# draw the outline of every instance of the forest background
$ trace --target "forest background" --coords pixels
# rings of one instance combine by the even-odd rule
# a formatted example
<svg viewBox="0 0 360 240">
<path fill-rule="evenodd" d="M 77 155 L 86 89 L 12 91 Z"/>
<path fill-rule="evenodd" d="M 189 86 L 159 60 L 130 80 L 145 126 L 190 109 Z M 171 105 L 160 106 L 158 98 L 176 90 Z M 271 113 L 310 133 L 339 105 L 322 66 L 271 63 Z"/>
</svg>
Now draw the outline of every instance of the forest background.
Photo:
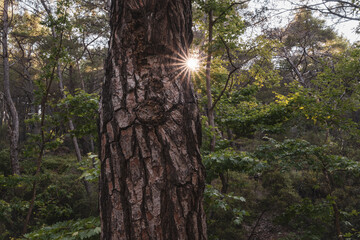
<svg viewBox="0 0 360 240">
<path fill-rule="evenodd" d="M 193 5 L 193 32 L 192 55 L 199 59 L 199 65 L 191 73 L 201 112 L 203 129 L 202 158 L 207 172 L 204 204 L 206 209 L 209 239 L 327 239 L 360 239 L 360 165 L 359 161 L 360 81 L 360 46 L 356 41 L 351 42 L 326 24 L 326 18 L 335 21 L 352 21 L 354 32 L 358 31 L 360 0 L 334 1 L 285 1 L 292 9 L 275 9 L 270 1 L 194 0 Z M 0 87 L 0 239 L 98 239 L 100 232 L 98 201 L 98 178 L 99 174 L 97 118 L 104 62 L 107 54 L 109 31 L 108 4 L 99 0 L 53 0 L 13 1 L 1 0 L 2 66 L 0 70 L 4 85 Z M 270 21 L 284 10 L 290 18 L 277 27 Z"/>
</svg>

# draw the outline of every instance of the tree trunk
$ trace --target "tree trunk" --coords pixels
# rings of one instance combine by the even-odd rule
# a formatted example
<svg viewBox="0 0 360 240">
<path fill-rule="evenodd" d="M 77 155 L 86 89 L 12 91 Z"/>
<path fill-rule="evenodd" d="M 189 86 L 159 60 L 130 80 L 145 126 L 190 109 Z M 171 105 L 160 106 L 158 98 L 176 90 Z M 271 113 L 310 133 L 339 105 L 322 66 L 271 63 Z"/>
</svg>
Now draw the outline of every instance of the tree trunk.
<svg viewBox="0 0 360 240">
<path fill-rule="evenodd" d="M 75 93 L 76 85 L 74 79 L 74 71 L 73 66 L 74 65 L 70 64 L 69 69 L 69 90 L 71 94 L 74 94 Z"/>
<path fill-rule="evenodd" d="M 78 60 L 76 63 L 77 67 L 77 69 L 79 76 L 81 84 L 82 91 L 83 90 L 86 92 L 85 82 L 84 81 L 80 67 Z"/>
<path fill-rule="evenodd" d="M 220 172 L 219 175 L 222 185 L 221 192 L 222 194 L 226 194 L 228 189 L 228 176 L 225 175 L 226 173 L 227 172 L 223 173 L 225 172 Z"/>
<path fill-rule="evenodd" d="M 23 57 L 22 61 L 23 67 L 24 80 L 26 83 L 26 93 L 29 106 L 29 110 L 30 116 L 27 117 L 30 118 L 35 114 L 38 112 L 37 105 L 36 107 L 35 101 L 35 97 L 34 92 L 35 94 L 34 88 L 34 84 L 30 74 L 29 70 L 31 66 L 31 49 L 27 50 L 29 51 L 27 55 L 25 57 L 25 50 L 23 50 Z M 28 132 L 34 134 L 40 134 L 39 124 L 37 123 L 32 123 L 28 124 L 29 129 Z M 19 45 L 20 47 L 20 42 Z"/>
<path fill-rule="evenodd" d="M 206 86 L 207 100 L 208 122 L 212 133 L 210 143 L 210 151 L 215 151 L 216 140 L 215 131 L 214 111 L 213 106 L 212 100 L 211 81 L 211 67 L 212 51 L 211 46 L 213 39 L 213 14 L 212 10 L 209 10 L 208 17 L 208 48 L 206 64 Z"/>
<path fill-rule="evenodd" d="M 182 70 L 180 56 L 188 52 L 188 47 L 192 41 L 191 20 L 191 0 L 113 0 L 111 6 L 111 34 L 109 54 L 106 66 L 106 75 L 103 87 L 100 118 L 101 160 L 100 193 L 101 239 L 149 239 L 164 240 L 207 239 L 205 217 L 202 202 L 204 187 L 204 171 L 199 150 L 201 142 L 201 128 L 197 104 L 190 80 L 190 73 Z"/>
<path fill-rule="evenodd" d="M 10 71 L 8 55 L 8 28 L 9 30 L 8 14 L 9 0 L 4 0 L 3 17 L 3 33 L 2 37 L 3 51 L 4 85 L 4 94 L 5 98 L 10 114 L 9 126 L 10 148 L 10 157 L 12 172 L 14 174 L 20 174 L 20 169 L 18 155 L 19 128 L 19 120 L 17 111 L 14 103 L 11 96 L 10 89 L 10 78 L 9 73 Z"/>
<path fill-rule="evenodd" d="M 62 72 L 61 69 L 61 65 L 59 61 L 57 64 L 56 72 L 59 80 L 59 87 L 61 95 L 62 98 L 66 98 L 66 97 Z M 81 152 L 79 146 L 78 141 L 76 136 L 73 136 L 72 138 L 76 155 L 78 162 L 81 162 L 82 160 Z M 50 17 L 52 13 L 51 10 L 44 0 L 40 0 L 42 5 L 47 13 L 49 17 Z M 88 196 L 90 196 L 90 188 L 89 184 L 86 180 L 82 180 L 83 183 Z M 72 132 L 75 128 L 74 125 L 71 119 L 69 119 L 69 128 Z M 51 29 L 53 38 L 55 39 L 58 37 L 54 27 L 54 25 Z"/>
<path fill-rule="evenodd" d="M 60 64 L 59 62 L 57 65 L 57 73 L 59 80 L 59 86 L 61 93 L 62 98 L 66 98 L 65 90 L 63 82 L 63 78 Z M 82 161 L 82 157 L 77 137 L 74 135 L 73 134 L 72 138 L 76 155 L 78 163 Z M 82 180 L 83 183 L 88 196 L 90 197 L 91 193 L 90 187 L 89 183 L 85 180 Z M 75 129 L 72 119 L 69 119 L 69 129 L 72 131 L 76 130 Z M 54 33 L 54 37 L 56 37 L 55 31 Z"/>
<path fill-rule="evenodd" d="M 334 200 L 332 204 L 333 209 L 334 213 L 334 226 L 336 231 L 337 237 L 340 240 L 344 240 L 343 235 L 341 230 L 341 226 L 340 211 L 336 202 L 336 200 Z M 334 191 L 335 191 L 334 182 L 332 176 L 326 168 L 324 168 L 323 171 L 323 173 L 325 177 L 326 183 L 327 183 L 329 188 L 329 193 L 327 194 L 331 197 Z"/>
</svg>

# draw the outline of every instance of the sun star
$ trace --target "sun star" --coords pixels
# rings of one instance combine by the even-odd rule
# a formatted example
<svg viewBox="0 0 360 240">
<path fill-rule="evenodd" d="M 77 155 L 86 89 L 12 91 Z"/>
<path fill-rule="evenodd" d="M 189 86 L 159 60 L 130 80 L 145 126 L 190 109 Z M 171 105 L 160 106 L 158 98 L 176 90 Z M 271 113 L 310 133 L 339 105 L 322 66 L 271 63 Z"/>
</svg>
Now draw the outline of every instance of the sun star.
<svg viewBox="0 0 360 240">
<path fill-rule="evenodd" d="M 189 70 L 194 71 L 198 70 L 200 66 L 199 65 L 199 59 L 192 57 L 188 58 L 186 61 L 186 65 Z"/>
</svg>

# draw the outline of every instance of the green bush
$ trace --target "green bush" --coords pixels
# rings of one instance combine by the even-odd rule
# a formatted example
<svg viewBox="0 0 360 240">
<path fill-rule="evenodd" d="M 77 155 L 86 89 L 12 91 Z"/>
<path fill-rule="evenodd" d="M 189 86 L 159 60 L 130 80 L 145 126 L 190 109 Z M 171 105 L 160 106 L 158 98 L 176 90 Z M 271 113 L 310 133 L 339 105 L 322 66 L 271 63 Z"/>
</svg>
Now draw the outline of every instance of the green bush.
<svg viewBox="0 0 360 240">
<path fill-rule="evenodd" d="M 28 234 L 25 234 L 23 239 L 26 240 L 84 240 L 82 239 L 90 240 L 94 240 L 99 239 L 101 230 L 100 225 L 100 219 L 96 217 L 90 217 L 90 218 L 75 220 L 71 220 L 57 223 L 50 226 L 46 226 Z"/>
</svg>

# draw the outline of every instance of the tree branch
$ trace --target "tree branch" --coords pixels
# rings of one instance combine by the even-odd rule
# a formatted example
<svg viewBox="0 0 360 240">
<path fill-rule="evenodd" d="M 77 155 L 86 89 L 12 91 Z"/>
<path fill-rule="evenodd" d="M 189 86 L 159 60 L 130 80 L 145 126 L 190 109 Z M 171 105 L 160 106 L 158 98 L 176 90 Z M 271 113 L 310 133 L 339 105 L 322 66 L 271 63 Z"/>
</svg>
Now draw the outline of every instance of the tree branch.
<svg viewBox="0 0 360 240">
<path fill-rule="evenodd" d="M 246 1 L 239 2 L 235 2 L 229 5 L 229 7 L 224 10 L 217 18 L 212 21 L 213 26 L 220 18 L 226 14 L 228 10 L 229 10 L 236 5 L 240 5 L 244 4 L 248 2 L 250 2 L 250 0 L 246 0 Z"/>
<path fill-rule="evenodd" d="M 219 35 L 219 37 L 224 45 L 226 49 L 227 54 L 230 64 L 233 68 L 229 73 L 224 87 L 221 92 L 217 98 L 213 103 L 211 107 L 211 111 L 215 107 L 217 103 L 221 98 L 225 92 L 226 90 L 232 75 L 232 74 L 236 72 L 240 67 L 236 67 L 233 62 L 231 57 L 230 50 L 223 38 Z"/>
</svg>

